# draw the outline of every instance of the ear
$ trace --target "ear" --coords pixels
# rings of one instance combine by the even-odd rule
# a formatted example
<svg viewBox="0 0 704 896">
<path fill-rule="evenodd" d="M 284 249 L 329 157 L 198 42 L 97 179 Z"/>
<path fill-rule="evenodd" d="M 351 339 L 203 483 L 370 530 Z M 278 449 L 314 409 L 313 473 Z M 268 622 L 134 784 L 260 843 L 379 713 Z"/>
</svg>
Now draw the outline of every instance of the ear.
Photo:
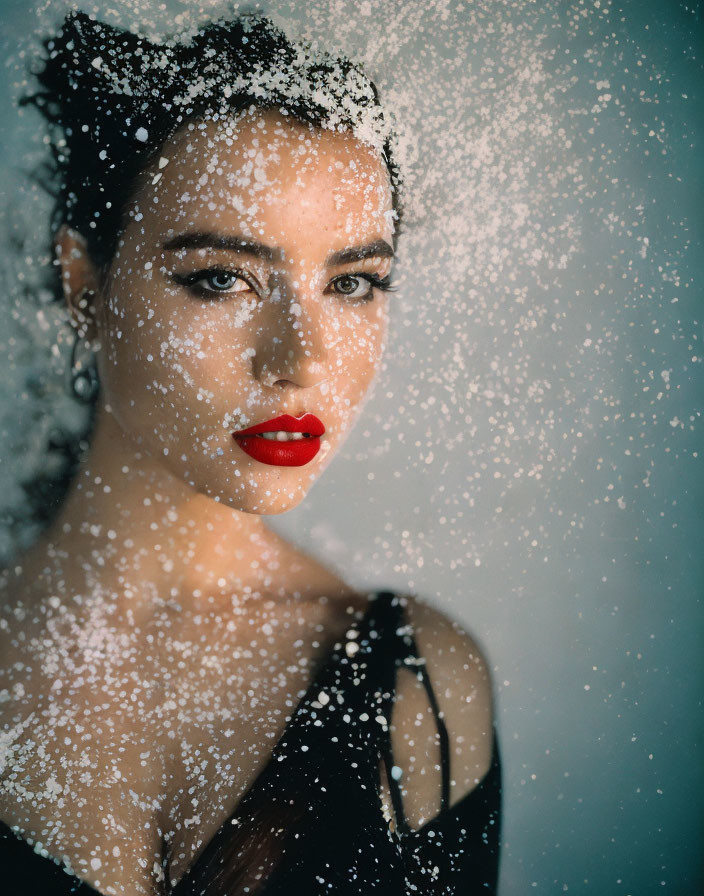
<svg viewBox="0 0 704 896">
<path fill-rule="evenodd" d="M 73 324 L 82 337 L 93 339 L 97 334 L 95 317 L 96 313 L 96 299 L 99 286 L 99 278 L 98 269 L 90 257 L 86 240 L 80 233 L 64 224 L 58 230 L 54 239 L 54 245 L 59 266 L 64 298 L 67 304 Z"/>
</svg>

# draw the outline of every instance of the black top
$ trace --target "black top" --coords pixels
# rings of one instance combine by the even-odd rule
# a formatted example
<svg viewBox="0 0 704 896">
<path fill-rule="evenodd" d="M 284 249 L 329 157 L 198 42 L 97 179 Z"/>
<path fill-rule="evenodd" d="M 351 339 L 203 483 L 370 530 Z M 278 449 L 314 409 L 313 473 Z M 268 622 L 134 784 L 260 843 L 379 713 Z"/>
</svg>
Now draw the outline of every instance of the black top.
<svg viewBox="0 0 704 896">
<path fill-rule="evenodd" d="M 450 763 L 448 735 L 413 634 L 405 622 L 402 604 L 392 591 L 376 592 L 362 620 L 351 625 L 346 637 L 321 663 L 266 765 L 235 808 L 176 887 L 164 889 L 171 896 L 339 896 L 374 893 L 386 896 L 464 896 L 495 893 L 499 853 L 501 774 L 496 737 L 491 768 L 476 788 L 449 807 Z M 418 670 L 437 722 L 441 752 L 441 812 L 416 831 L 405 820 L 399 784 L 391 772 L 393 764 L 388 727 L 395 694 L 396 670 L 401 663 Z M 0 821 L 0 874 L 4 896 L 23 894 L 101 896 L 98 891 L 72 874 L 54 859 L 40 854 L 5 823 Z M 378 765 L 383 758 L 397 822 L 395 829 L 385 820 L 379 796 Z"/>
</svg>

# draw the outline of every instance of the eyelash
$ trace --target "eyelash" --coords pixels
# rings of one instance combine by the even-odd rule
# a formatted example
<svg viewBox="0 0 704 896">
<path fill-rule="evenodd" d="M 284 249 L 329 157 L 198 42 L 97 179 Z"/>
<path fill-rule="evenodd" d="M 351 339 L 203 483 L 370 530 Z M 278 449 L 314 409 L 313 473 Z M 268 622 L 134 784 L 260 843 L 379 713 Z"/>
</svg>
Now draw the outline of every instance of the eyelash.
<svg viewBox="0 0 704 896">
<path fill-rule="evenodd" d="M 386 292 L 395 291 L 396 287 L 392 285 L 391 273 L 382 278 L 377 273 L 357 273 L 353 272 L 348 274 L 342 275 L 338 278 L 334 278 L 333 282 L 344 277 L 350 277 L 364 279 L 368 281 L 372 287 Z"/>
<path fill-rule="evenodd" d="M 207 289 L 199 286 L 200 282 L 216 276 L 232 276 L 244 281 L 252 289 L 257 290 L 257 286 L 241 270 L 218 267 L 214 267 L 199 270 L 188 274 L 180 274 L 172 273 L 172 277 L 175 282 L 192 290 L 198 296 L 211 298 L 219 294 L 224 297 L 229 294 L 229 290 Z M 386 292 L 395 291 L 396 287 L 392 285 L 391 273 L 382 278 L 377 273 L 361 272 L 351 272 L 337 276 L 330 283 L 334 283 L 347 277 L 365 280 L 375 289 Z M 369 298 L 360 297 L 359 302 L 363 303 L 371 301 L 373 297 L 371 294 Z M 344 292 L 338 294 L 344 296 Z"/>
<path fill-rule="evenodd" d="M 180 285 L 185 286 L 192 290 L 196 295 L 211 297 L 220 293 L 224 295 L 228 292 L 226 290 L 208 289 L 203 288 L 198 285 L 201 281 L 218 276 L 230 276 L 235 277 L 244 282 L 252 289 L 256 290 L 257 286 L 246 276 L 244 272 L 236 269 L 230 269 L 219 267 L 213 267 L 195 271 L 188 274 L 172 274 L 173 280 Z"/>
</svg>

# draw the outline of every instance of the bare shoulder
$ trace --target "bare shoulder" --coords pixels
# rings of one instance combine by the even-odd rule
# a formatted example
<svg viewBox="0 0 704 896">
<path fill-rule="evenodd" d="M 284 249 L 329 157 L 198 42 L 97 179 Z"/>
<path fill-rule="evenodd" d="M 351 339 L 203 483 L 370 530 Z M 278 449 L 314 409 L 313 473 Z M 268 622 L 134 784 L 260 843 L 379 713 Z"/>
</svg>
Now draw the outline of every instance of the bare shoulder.
<svg viewBox="0 0 704 896">
<path fill-rule="evenodd" d="M 494 726 L 491 676 L 487 660 L 476 640 L 456 619 L 415 596 L 402 595 L 408 622 L 412 629 L 448 733 L 450 760 L 450 805 L 454 805 L 478 785 L 489 769 L 492 757 Z M 439 738 L 434 717 L 423 685 L 408 667 L 400 667 L 397 683 L 397 697 L 390 728 L 395 763 L 401 767 L 405 815 L 412 827 L 419 827 L 440 810 L 440 780 Z"/>
<path fill-rule="evenodd" d="M 427 671 L 448 730 L 454 767 L 458 773 L 463 766 L 469 773 L 468 787 L 479 782 L 490 765 L 493 742 L 493 702 L 491 676 L 487 660 L 475 638 L 455 619 L 424 601 L 410 595 L 404 595 L 407 602 L 406 609 L 407 618 L 413 629 L 421 657 L 425 658 Z"/>
<path fill-rule="evenodd" d="M 443 699 L 450 718 L 472 703 L 480 704 L 491 722 L 492 689 L 488 662 L 475 638 L 454 618 L 417 597 L 410 595 L 402 595 L 406 605 L 406 616 L 413 629 L 421 654 L 426 660 L 427 667 L 436 686 L 437 695 L 442 707 Z M 445 685 L 449 687 L 457 699 L 454 701 L 447 697 L 443 697 Z"/>
</svg>

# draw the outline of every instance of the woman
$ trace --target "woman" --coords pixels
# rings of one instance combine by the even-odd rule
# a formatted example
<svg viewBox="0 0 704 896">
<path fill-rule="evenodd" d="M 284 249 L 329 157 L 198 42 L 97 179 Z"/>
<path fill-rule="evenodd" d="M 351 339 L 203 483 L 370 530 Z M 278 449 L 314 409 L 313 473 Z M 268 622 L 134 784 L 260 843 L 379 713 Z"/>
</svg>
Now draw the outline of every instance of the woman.
<svg viewBox="0 0 704 896">
<path fill-rule="evenodd" d="M 409 595 L 356 592 L 330 570 L 265 527 L 262 517 L 295 507 L 334 455 L 354 422 L 381 362 L 386 335 L 391 270 L 398 229 L 398 180 L 387 126 L 373 84 L 349 61 L 313 53 L 258 16 L 210 24 L 187 41 L 158 46 L 73 12 L 47 46 L 38 93 L 28 98 L 52 124 L 59 195 L 53 230 L 61 292 L 78 335 L 73 360 L 73 388 L 96 408 L 91 442 L 62 504 L 40 539 L 2 575 L 2 751 L 0 867 L 13 892 L 134 894 L 447 893 L 495 891 L 499 818 L 499 775 L 488 668 L 476 644 L 454 621 Z"/>
</svg>

